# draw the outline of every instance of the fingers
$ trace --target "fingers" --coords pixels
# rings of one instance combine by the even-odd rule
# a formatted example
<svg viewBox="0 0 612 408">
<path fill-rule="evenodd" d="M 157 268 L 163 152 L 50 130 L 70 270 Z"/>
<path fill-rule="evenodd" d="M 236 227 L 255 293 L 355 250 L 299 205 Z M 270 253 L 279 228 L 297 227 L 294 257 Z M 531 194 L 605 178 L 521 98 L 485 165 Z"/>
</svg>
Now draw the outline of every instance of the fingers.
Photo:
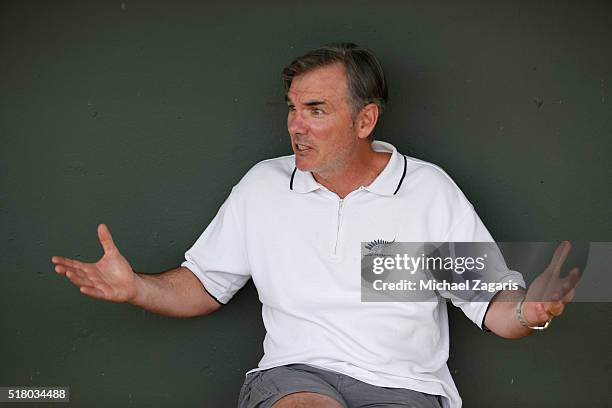
<svg viewBox="0 0 612 408">
<path fill-rule="evenodd" d="M 581 276 L 580 275 L 580 271 L 578 267 L 573 267 L 566 278 L 566 283 L 572 288 L 576 287 L 577 284 Z"/>
<path fill-rule="evenodd" d="M 75 268 L 84 269 L 85 265 L 85 263 L 73 259 L 57 256 L 53 256 L 51 259 L 52 263 L 56 265 L 60 265 L 68 267 Z"/>
<path fill-rule="evenodd" d="M 540 299 L 543 300 L 562 301 L 565 303 L 569 302 L 573 296 L 567 301 L 565 301 L 569 293 L 574 291 L 580 277 L 579 268 L 575 267 L 570 272 L 567 277 L 562 279 L 555 285 L 557 289 L 554 292 L 550 299 Z"/>
<path fill-rule="evenodd" d="M 574 298 L 575 294 L 575 290 L 572 288 L 562 299 L 557 301 L 551 302 L 540 303 L 537 305 L 538 317 L 542 317 L 548 320 L 561 315 L 564 311 L 566 305 Z"/>
<path fill-rule="evenodd" d="M 536 305 L 536 314 L 538 318 L 541 322 L 547 321 L 553 318 L 561 315 L 564 311 L 566 304 L 571 302 L 575 295 L 575 291 L 574 287 L 570 287 L 572 288 L 561 298 L 555 296 L 557 300 L 553 301 L 541 302 Z"/>
<path fill-rule="evenodd" d="M 86 273 L 82 270 L 61 265 L 59 265 L 54 268 L 58 273 L 66 276 L 71 282 L 77 286 L 88 285 L 93 285 L 93 281 L 88 277 Z"/>
<path fill-rule="evenodd" d="M 57 273 L 61 275 L 65 275 L 68 271 L 72 271 L 74 275 L 77 270 L 82 271 L 84 270 L 81 267 L 77 266 L 72 266 L 72 264 L 67 264 L 63 263 L 61 264 L 56 264 L 55 268 L 54 268 Z"/>
<path fill-rule="evenodd" d="M 68 270 L 75 270 L 72 267 L 64 265 L 56 265 L 54 269 L 58 274 L 65 275 Z"/>
<path fill-rule="evenodd" d="M 105 253 L 108 253 L 116 249 L 112 236 L 108 227 L 104 224 L 99 224 L 97 230 L 99 240 L 102 246 Z"/>
<path fill-rule="evenodd" d="M 549 315 L 549 318 L 557 317 L 563 313 L 565 306 L 563 302 L 559 301 L 560 302 L 551 302 L 547 304 L 544 308 L 545 312 Z"/>
<path fill-rule="evenodd" d="M 90 278 L 86 272 L 80 269 L 70 267 L 63 265 L 57 265 L 55 269 L 58 273 L 66 276 L 75 286 L 79 287 L 80 292 L 94 298 L 103 300 L 106 299 L 105 292 L 101 289 L 104 285 L 99 280 Z"/>
<path fill-rule="evenodd" d="M 529 317 L 525 316 L 530 326 L 541 326 L 555 317 L 561 315 L 564 309 L 564 305 L 560 302 L 555 302 L 554 304 L 550 302 L 543 303 L 539 302 L 541 303 L 536 303 L 533 312 L 534 314 Z M 535 314 L 535 318 L 533 317 Z"/>
<path fill-rule="evenodd" d="M 572 288 L 561 301 L 565 304 L 570 303 L 573 299 L 575 295 L 575 289 Z"/>
<path fill-rule="evenodd" d="M 66 277 L 71 280 L 71 282 L 77 286 L 81 286 L 88 285 L 93 286 L 93 282 L 83 273 L 77 270 L 70 270 L 66 272 Z"/>
<path fill-rule="evenodd" d="M 534 321 L 529 320 L 530 325 L 535 326 L 542 325 L 554 317 L 549 311 L 546 305 L 542 303 L 537 303 L 535 306 L 535 310 L 536 320 Z"/>
<path fill-rule="evenodd" d="M 580 277 L 579 267 L 575 267 L 569 272 L 568 276 L 564 279 L 565 281 L 562 286 L 562 292 L 563 290 L 562 296 L 559 296 L 559 300 L 564 304 L 566 304 L 572 301 L 575 295 L 575 289 Z"/>
<path fill-rule="evenodd" d="M 550 264 L 551 270 L 555 276 L 559 276 L 561 268 L 567 257 L 571 249 L 571 243 L 568 241 L 563 241 L 557 248 L 554 253 Z"/>
</svg>

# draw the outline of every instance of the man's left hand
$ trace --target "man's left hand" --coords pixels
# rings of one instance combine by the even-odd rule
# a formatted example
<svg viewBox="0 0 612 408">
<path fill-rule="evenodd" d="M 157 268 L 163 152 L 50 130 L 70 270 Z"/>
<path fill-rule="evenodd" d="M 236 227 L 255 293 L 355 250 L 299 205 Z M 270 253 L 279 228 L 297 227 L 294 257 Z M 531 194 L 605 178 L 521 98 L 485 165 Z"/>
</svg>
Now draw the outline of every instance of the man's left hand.
<svg viewBox="0 0 612 408">
<path fill-rule="evenodd" d="M 577 267 L 573 268 L 567 276 L 563 278 L 560 277 L 561 269 L 571 249 L 571 243 L 568 241 L 564 241 L 557 248 L 554 253 L 550 263 L 541 275 L 536 278 L 529 287 L 527 292 L 525 301 L 522 308 L 523 317 L 530 326 L 542 326 L 552 319 L 562 314 L 566 304 L 570 302 L 573 298 L 575 293 L 575 288 L 580 277 L 579 269 Z"/>
</svg>

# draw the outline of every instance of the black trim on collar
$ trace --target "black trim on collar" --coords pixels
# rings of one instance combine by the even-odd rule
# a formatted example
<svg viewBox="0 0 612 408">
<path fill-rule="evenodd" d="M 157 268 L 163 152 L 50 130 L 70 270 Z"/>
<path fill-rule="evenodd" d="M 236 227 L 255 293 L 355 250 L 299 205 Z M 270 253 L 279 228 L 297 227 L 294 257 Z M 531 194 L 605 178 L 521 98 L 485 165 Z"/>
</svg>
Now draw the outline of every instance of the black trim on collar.
<svg viewBox="0 0 612 408">
<path fill-rule="evenodd" d="M 290 190 L 293 190 L 293 184 L 294 178 L 297 168 L 298 167 L 295 167 L 291 176 L 290 183 Z"/>
<path fill-rule="evenodd" d="M 407 164 L 407 160 L 405 155 L 403 155 L 404 161 L 404 167 L 402 176 L 396 189 L 393 194 L 394 195 L 398 192 L 401 186 L 406 174 Z"/>
</svg>

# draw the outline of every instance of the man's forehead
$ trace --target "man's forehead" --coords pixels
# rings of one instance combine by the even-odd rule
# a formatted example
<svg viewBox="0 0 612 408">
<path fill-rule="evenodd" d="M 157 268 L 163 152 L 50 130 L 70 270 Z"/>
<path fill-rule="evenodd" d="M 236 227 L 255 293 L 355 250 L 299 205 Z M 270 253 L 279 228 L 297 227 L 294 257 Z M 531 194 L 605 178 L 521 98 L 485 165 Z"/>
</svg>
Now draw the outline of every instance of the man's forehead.
<svg viewBox="0 0 612 408">
<path fill-rule="evenodd" d="M 293 79 L 289 90 L 286 97 L 287 101 L 298 102 L 304 102 L 308 100 L 332 101 L 336 99 L 345 97 L 347 88 L 345 69 L 341 64 L 334 64 L 313 70 L 297 76 Z"/>
</svg>

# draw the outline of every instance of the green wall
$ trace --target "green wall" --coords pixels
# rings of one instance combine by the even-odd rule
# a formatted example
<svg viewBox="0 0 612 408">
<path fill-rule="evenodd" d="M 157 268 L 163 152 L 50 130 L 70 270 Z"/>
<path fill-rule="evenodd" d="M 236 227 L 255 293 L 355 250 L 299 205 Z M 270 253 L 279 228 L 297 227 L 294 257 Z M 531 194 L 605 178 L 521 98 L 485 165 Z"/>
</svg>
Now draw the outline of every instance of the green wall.
<svg viewBox="0 0 612 408">
<path fill-rule="evenodd" d="M 327 41 L 352 41 L 373 49 L 383 62 L 390 82 L 390 102 L 377 136 L 396 145 L 402 152 L 439 164 L 457 181 L 498 241 L 584 240 L 612 242 L 612 169 L 608 157 L 612 150 L 612 1 L 427 1 L 190 2 L 114 1 L 0 1 L 0 386 L 71 386 L 71 407 L 137 406 L 142 407 L 234 407 L 244 372 L 255 366 L 261 355 L 263 332 L 257 295 L 251 282 L 226 306 L 212 316 L 179 320 L 154 315 L 133 307 L 91 300 L 54 272 L 49 257 L 58 254 L 93 261 L 102 254 L 95 233 L 97 223 L 108 223 L 119 247 L 137 271 L 157 272 L 178 266 L 185 251 L 201 233 L 233 186 L 250 166 L 262 159 L 290 153 L 279 70 L 292 58 Z M 612 334 L 611 304 L 575 303 L 544 334 L 513 342 L 482 333 L 457 310 L 451 310 L 451 356 L 449 365 L 467 407 L 606 407 L 612 403 L 609 379 L 612 373 L 608 336 Z"/>
</svg>

